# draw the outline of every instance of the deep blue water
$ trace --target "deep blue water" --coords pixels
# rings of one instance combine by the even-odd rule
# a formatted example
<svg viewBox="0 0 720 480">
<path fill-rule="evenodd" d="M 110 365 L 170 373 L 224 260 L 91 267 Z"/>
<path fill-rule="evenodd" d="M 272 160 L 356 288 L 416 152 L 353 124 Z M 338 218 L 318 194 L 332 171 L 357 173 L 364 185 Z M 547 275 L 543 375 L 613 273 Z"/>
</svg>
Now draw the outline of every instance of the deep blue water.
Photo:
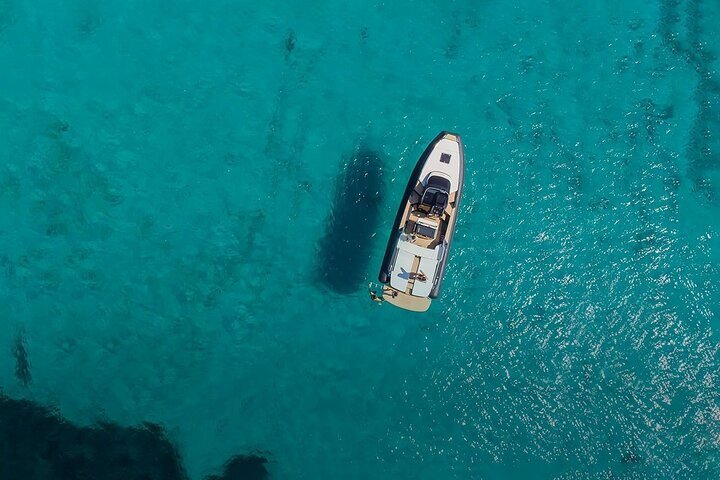
<svg viewBox="0 0 720 480">
<path fill-rule="evenodd" d="M 8 396 L 51 407 L 78 426 L 102 420 L 128 427 L 146 421 L 162 424 L 192 480 L 217 471 L 230 456 L 260 450 L 267 458 L 271 478 L 286 479 L 712 479 L 720 477 L 719 279 L 720 267 L 720 3 L 708 0 L 558 2 L 414 2 L 48 1 L 0 0 L 0 319 L 0 389 Z M 460 221 L 442 296 L 425 315 L 414 314 L 369 302 L 364 286 L 376 277 L 395 210 L 416 158 L 440 129 L 458 132 L 465 142 L 467 170 Z"/>
</svg>

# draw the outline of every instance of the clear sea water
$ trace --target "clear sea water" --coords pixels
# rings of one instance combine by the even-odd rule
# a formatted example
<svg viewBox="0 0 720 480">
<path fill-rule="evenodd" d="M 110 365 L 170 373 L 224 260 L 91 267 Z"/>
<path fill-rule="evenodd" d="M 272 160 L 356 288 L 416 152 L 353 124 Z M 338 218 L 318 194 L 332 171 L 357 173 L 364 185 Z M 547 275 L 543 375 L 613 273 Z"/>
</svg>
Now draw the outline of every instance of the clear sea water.
<svg viewBox="0 0 720 480">
<path fill-rule="evenodd" d="M 720 477 L 720 323 L 720 72 L 720 3 L 709 0 L 550 2 L 528 1 L 308 2 L 0 0 L 0 387 L 6 395 L 52 406 L 73 422 L 161 423 L 179 450 L 192 480 L 215 471 L 233 454 L 258 450 L 269 456 L 271 477 L 279 479 L 712 479 Z M 443 295 L 420 316 L 368 301 L 365 285 L 376 278 L 390 225 L 410 171 L 426 144 L 445 128 L 464 136 L 467 170 L 464 202 Z M 22 337 L 30 369 L 18 375 L 12 347 Z M 374 213 L 358 220 L 358 200 Z M 359 249 L 349 248 L 343 232 L 353 237 Z"/>
</svg>

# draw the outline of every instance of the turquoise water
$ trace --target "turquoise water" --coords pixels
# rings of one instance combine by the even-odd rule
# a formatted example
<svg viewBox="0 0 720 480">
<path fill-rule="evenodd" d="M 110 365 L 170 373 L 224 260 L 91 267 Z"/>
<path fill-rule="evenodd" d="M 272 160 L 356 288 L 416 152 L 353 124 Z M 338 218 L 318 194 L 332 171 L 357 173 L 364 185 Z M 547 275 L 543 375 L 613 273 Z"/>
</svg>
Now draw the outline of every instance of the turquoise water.
<svg viewBox="0 0 720 480">
<path fill-rule="evenodd" d="M 272 478 L 415 479 L 719 478 L 720 472 L 719 328 L 720 300 L 720 59 L 720 4 L 709 0 L 644 2 L 340 2 L 40 1 L 0 0 L 0 313 L 0 387 L 5 394 L 52 406 L 73 422 L 161 423 L 179 450 L 192 480 L 215 471 L 233 454 L 257 450 L 267 453 Z M 417 315 L 369 302 L 363 285 L 376 278 L 388 231 L 408 175 L 424 146 L 442 129 L 463 135 L 467 167 L 464 203 L 443 294 L 427 314 Z M 328 225 L 359 233 L 359 249 L 345 267 L 341 258 L 354 255 Z M 353 225 L 356 196 L 370 203 L 374 216 Z M 17 338 L 26 346 L 27 372 L 18 372 Z"/>
</svg>

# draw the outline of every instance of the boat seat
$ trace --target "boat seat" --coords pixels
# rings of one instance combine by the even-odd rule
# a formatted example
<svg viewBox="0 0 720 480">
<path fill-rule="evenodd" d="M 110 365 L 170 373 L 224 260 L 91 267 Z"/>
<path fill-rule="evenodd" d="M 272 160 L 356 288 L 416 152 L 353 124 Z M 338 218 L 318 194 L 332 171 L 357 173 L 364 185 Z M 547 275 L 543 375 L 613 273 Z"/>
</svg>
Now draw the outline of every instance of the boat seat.
<svg viewBox="0 0 720 480">
<path fill-rule="evenodd" d="M 448 197 L 447 193 L 443 192 L 438 192 L 435 196 L 435 203 L 431 210 L 432 215 L 440 216 L 445 210 L 448 204 Z"/>
<path fill-rule="evenodd" d="M 423 211 L 431 215 L 438 216 L 444 212 L 448 204 L 448 193 L 435 187 L 429 187 L 425 190 L 419 208 Z"/>
<path fill-rule="evenodd" d="M 404 231 L 407 234 L 411 234 L 413 233 L 415 229 L 416 223 L 414 220 L 408 220 L 406 223 Z"/>
</svg>

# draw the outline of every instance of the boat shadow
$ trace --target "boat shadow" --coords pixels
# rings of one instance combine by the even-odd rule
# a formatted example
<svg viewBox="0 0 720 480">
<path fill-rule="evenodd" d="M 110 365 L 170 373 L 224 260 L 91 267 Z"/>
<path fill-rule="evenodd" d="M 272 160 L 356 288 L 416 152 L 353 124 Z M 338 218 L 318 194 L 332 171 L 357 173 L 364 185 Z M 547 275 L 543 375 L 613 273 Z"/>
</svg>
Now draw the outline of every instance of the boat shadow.
<svg viewBox="0 0 720 480">
<path fill-rule="evenodd" d="M 364 280 L 371 255 L 374 234 L 378 224 L 384 189 L 383 173 L 384 159 L 381 152 L 361 144 L 347 161 L 343 169 L 336 177 L 334 194 L 332 204 L 326 220 L 324 235 L 318 240 L 317 271 L 318 279 L 322 285 L 339 294 L 349 294 L 356 291 Z"/>
</svg>

